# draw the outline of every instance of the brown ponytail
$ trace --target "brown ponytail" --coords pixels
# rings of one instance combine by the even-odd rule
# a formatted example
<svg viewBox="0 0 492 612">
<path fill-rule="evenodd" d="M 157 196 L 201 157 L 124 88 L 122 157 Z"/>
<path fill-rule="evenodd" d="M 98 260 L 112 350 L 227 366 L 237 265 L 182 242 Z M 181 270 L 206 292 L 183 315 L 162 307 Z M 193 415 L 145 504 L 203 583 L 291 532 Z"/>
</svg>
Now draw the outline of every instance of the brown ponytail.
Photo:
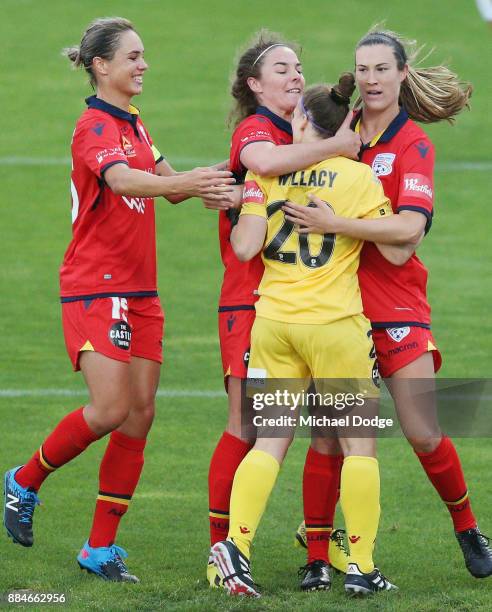
<svg viewBox="0 0 492 612">
<path fill-rule="evenodd" d="M 355 89 L 355 81 L 352 73 L 346 72 L 340 75 L 338 84 L 333 86 L 325 85 L 315 85 L 308 88 L 305 92 L 301 100 L 301 108 L 319 135 L 324 138 L 333 136 L 340 127 L 349 111 L 350 99 Z"/>
</svg>

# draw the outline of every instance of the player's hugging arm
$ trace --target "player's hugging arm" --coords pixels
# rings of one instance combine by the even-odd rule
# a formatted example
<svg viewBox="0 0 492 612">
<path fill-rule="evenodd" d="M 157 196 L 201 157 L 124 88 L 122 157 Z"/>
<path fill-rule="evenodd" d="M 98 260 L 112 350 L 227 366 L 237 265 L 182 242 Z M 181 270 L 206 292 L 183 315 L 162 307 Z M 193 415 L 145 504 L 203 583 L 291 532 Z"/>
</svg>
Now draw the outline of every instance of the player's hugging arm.
<svg viewBox="0 0 492 612">
<path fill-rule="evenodd" d="M 283 208 L 286 215 L 286 219 L 294 223 L 298 233 L 315 233 L 324 234 L 329 233 L 345 235 L 356 239 L 374 242 L 384 257 L 394 265 L 403 265 L 412 255 L 423 238 L 427 221 L 427 217 L 419 212 L 403 210 L 396 214 L 383 218 L 348 218 L 335 215 L 332 209 L 322 200 L 313 194 L 309 196 L 315 207 L 299 206 L 289 201 Z"/>
<path fill-rule="evenodd" d="M 237 202 L 241 199 L 242 189 L 232 185 L 230 191 L 226 192 L 220 196 L 212 195 L 208 197 L 202 197 L 203 205 L 207 208 L 215 210 L 228 210 L 229 208 L 237 206 Z M 162 158 L 155 166 L 155 174 L 162 177 L 178 176 L 184 173 L 176 171 L 169 163 L 166 159 Z M 164 197 L 172 204 L 179 204 L 191 196 L 184 194 L 169 194 Z M 217 164 L 210 166 L 210 170 L 227 171 L 228 162 L 224 161 Z"/>
<path fill-rule="evenodd" d="M 265 239 L 267 227 L 267 222 L 265 217 L 253 214 L 242 214 L 237 224 L 232 231 L 230 240 L 234 251 L 238 259 L 243 262 L 250 260 L 259 253 L 263 246 Z"/>
<path fill-rule="evenodd" d="M 356 159 L 361 146 L 360 136 L 349 129 L 351 112 L 334 137 L 312 142 L 283 145 L 277 145 L 268 141 L 258 141 L 252 142 L 243 147 L 240 154 L 240 160 L 243 166 L 257 175 L 265 177 L 276 176 L 304 168 L 329 158 L 340 156 Z"/>
<path fill-rule="evenodd" d="M 398 266 L 402 266 L 408 261 L 415 251 L 417 245 L 412 244 L 402 245 L 387 245 L 376 242 L 376 246 L 385 259 L 394 265 Z M 425 236 L 422 232 L 421 240 Z"/>
</svg>

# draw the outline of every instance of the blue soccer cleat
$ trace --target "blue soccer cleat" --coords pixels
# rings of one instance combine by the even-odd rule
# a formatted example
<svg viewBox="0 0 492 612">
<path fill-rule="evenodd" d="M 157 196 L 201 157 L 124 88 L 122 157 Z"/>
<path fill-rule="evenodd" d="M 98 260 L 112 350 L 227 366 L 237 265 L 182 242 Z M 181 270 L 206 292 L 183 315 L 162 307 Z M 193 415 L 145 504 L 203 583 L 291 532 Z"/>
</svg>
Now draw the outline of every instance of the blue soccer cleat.
<svg viewBox="0 0 492 612">
<path fill-rule="evenodd" d="M 33 544 L 33 515 L 36 505 L 40 505 L 40 501 L 34 489 L 21 487 L 15 479 L 15 474 L 23 466 L 18 466 L 7 471 L 4 478 L 4 525 L 9 536 L 13 539 L 14 543 L 20 544 L 25 547 L 31 547 Z"/>
<path fill-rule="evenodd" d="M 76 559 L 81 569 L 110 581 L 137 583 L 141 581 L 135 576 L 130 574 L 123 560 L 128 556 L 125 550 L 119 546 L 113 545 L 109 547 L 90 547 L 87 540 Z"/>
</svg>

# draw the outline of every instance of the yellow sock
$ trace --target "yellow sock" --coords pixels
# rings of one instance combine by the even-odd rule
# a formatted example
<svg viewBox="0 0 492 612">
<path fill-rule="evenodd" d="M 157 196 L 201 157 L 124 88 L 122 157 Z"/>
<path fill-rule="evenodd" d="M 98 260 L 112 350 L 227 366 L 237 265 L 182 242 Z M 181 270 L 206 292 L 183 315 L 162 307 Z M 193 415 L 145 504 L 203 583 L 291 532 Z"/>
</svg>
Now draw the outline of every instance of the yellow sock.
<svg viewBox="0 0 492 612">
<path fill-rule="evenodd" d="M 279 472 L 280 466 L 277 460 L 267 452 L 256 450 L 251 450 L 242 461 L 235 474 L 230 501 L 230 523 L 228 537 L 232 538 L 242 553 L 249 558 L 250 554 L 250 547 L 260 521 Z"/>
<path fill-rule="evenodd" d="M 377 533 L 380 513 L 380 483 L 378 462 L 375 458 L 363 456 L 350 456 L 345 458 L 341 473 L 340 498 L 341 505 L 344 516 L 349 541 L 350 555 L 350 562 L 356 563 L 363 573 L 371 572 L 374 568 L 372 554 Z"/>
</svg>

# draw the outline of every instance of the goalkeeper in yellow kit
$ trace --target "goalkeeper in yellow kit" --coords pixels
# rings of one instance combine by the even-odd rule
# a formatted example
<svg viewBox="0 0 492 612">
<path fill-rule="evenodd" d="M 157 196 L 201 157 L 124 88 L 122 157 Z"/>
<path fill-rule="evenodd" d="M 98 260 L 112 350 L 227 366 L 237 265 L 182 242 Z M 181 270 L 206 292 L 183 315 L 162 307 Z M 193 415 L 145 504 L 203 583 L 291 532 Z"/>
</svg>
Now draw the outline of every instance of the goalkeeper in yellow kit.
<svg viewBox="0 0 492 612">
<path fill-rule="evenodd" d="M 363 394 L 369 406 L 378 397 L 377 374 L 369 322 L 363 315 L 357 272 L 362 242 L 345 236 L 297 234 L 293 224 L 286 219 L 282 207 L 288 199 L 300 205 L 309 205 L 311 193 L 330 204 L 336 215 L 355 218 L 377 218 L 391 215 L 391 207 L 378 180 L 367 165 L 338 157 L 281 177 L 262 178 L 249 172 L 246 177 L 241 216 L 231 235 L 232 246 L 239 259 L 246 261 L 261 251 L 265 269 L 259 291 L 247 379 L 268 390 L 274 380 L 289 379 L 298 390 L 308 388 L 310 379 L 316 383 L 316 391 L 330 390 L 327 379 L 341 379 L 350 380 L 348 391 Z M 260 430 L 255 446 L 244 458 L 235 475 L 230 503 L 230 527 L 227 540 L 213 545 L 211 553 L 224 586 L 231 595 L 260 596 L 250 572 L 250 546 L 294 433 L 271 438 Z M 374 565 L 372 555 L 379 519 L 379 473 L 374 437 L 354 437 L 354 429 L 338 430 L 339 442 L 345 458 L 341 474 L 340 499 L 350 543 L 350 557 L 344 589 L 351 593 L 367 593 L 395 588 Z M 352 75 L 344 74 L 336 87 L 316 86 L 308 90 L 295 109 L 292 123 L 294 142 L 307 142 L 333 135 L 346 117 L 354 83 Z M 328 565 L 320 569 L 319 583 L 330 588 Z M 390 260 L 397 248 L 378 246 Z"/>
</svg>

